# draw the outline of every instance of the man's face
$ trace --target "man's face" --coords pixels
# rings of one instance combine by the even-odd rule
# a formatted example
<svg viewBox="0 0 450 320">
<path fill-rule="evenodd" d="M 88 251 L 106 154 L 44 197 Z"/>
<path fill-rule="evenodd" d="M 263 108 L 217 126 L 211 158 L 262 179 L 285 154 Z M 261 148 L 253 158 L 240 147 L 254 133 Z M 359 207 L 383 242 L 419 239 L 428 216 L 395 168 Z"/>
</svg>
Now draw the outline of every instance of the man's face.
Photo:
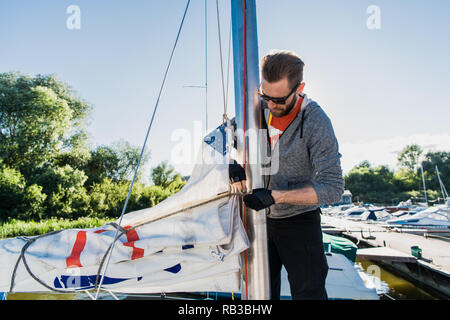
<svg viewBox="0 0 450 320">
<path fill-rule="evenodd" d="M 261 87 L 260 89 L 264 95 L 275 98 L 286 97 L 291 91 L 293 89 L 290 85 L 287 76 L 279 81 L 270 83 L 263 79 L 261 83 Z M 267 101 L 268 107 L 274 117 L 282 117 L 290 113 L 295 105 L 297 101 L 297 95 L 294 91 L 287 99 L 285 104 L 277 104 L 272 101 L 271 100 Z"/>
</svg>

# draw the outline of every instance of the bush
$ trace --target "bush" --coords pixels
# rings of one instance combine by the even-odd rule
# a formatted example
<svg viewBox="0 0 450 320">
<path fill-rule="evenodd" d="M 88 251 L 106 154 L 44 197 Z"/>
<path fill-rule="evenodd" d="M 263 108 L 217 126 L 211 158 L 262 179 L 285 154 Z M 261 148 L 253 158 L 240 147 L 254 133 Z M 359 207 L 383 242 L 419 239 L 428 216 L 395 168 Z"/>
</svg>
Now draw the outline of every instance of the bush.
<svg viewBox="0 0 450 320">
<path fill-rule="evenodd" d="M 34 184 L 26 188 L 25 192 L 24 201 L 24 217 L 18 216 L 18 218 L 25 219 L 42 219 L 45 213 L 45 202 L 47 195 L 42 192 L 42 186 Z"/>
<path fill-rule="evenodd" d="M 46 197 L 46 195 L 42 193 L 42 187 L 35 184 L 27 187 L 23 175 L 15 169 L 10 168 L 4 165 L 0 165 L 0 221 L 6 221 L 10 219 L 33 219 L 42 217 L 45 209 L 44 204 Z"/>
<path fill-rule="evenodd" d="M 143 193 L 140 204 L 143 207 L 141 208 L 152 207 L 163 201 L 174 193 L 174 192 L 168 189 L 164 189 L 164 188 L 160 186 L 156 186 L 152 185 L 154 186 L 149 186 L 144 188 Z"/>
<path fill-rule="evenodd" d="M 108 216 L 111 217 L 115 217 L 120 216 L 121 211 L 127 194 L 127 188 L 124 183 L 114 183 L 110 178 L 105 178 L 102 182 L 93 184 L 90 190 L 90 216 L 95 217 L 103 218 Z"/>
<path fill-rule="evenodd" d="M 87 178 L 84 172 L 77 169 L 73 169 L 70 165 L 65 165 L 64 167 L 48 168 L 35 179 L 43 188 L 44 193 L 48 195 L 45 203 L 47 208 L 47 217 L 77 218 L 89 214 L 89 204 L 90 200 L 84 185 Z"/>
<path fill-rule="evenodd" d="M 0 218 L 3 222 L 9 218 L 15 218 L 20 211 L 20 207 L 23 199 L 23 191 L 25 187 L 25 182 L 23 176 L 17 170 L 9 168 L 5 166 L 1 168 L 0 175 Z"/>
<path fill-rule="evenodd" d="M 90 216 L 102 218 L 107 217 L 119 217 L 123 209 L 124 204 L 129 191 L 130 183 L 126 182 L 115 183 L 111 179 L 107 178 L 100 183 L 96 183 L 92 186 L 90 194 Z M 166 188 L 159 186 L 146 186 L 139 182 L 135 182 L 127 206 L 125 213 L 147 208 L 155 205 L 169 197 L 171 195 L 175 193 L 176 188 L 172 189 Z"/>
</svg>

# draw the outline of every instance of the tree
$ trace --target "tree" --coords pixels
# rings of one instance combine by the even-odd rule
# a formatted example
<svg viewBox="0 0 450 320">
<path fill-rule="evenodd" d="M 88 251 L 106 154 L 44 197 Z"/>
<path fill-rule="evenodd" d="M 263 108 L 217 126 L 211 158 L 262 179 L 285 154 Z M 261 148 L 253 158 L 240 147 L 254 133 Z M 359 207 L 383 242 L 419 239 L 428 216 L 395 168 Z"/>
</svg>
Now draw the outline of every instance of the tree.
<svg viewBox="0 0 450 320">
<path fill-rule="evenodd" d="M 429 151 L 425 156 L 425 158 L 422 164 L 426 181 L 427 181 L 427 188 L 438 191 L 441 194 L 438 196 L 442 197 L 441 188 L 437 176 L 436 169 L 436 165 L 438 169 L 440 177 L 448 193 L 450 190 L 450 152 L 438 151 L 433 152 Z"/>
<path fill-rule="evenodd" d="M 169 165 L 167 161 L 164 161 L 154 168 L 152 169 L 151 173 L 151 177 L 154 185 L 159 186 L 166 188 L 172 184 L 172 188 L 174 182 L 179 184 L 183 183 L 181 175 L 179 173 L 175 173 L 173 166 Z"/>
<path fill-rule="evenodd" d="M 36 178 L 36 182 L 43 188 L 43 192 L 47 195 L 46 203 L 47 215 L 68 218 L 77 218 L 86 215 L 89 211 L 89 197 L 85 188 L 84 185 L 87 179 L 87 177 L 84 172 L 73 168 L 66 164 L 64 167 L 48 167 L 46 171 Z"/>
<path fill-rule="evenodd" d="M 118 182 L 132 179 L 138 162 L 141 150 L 137 147 L 133 146 L 127 142 L 121 141 L 115 143 L 111 146 L 99 146 L 91 151 L 90 157 L 84 166 L 80 168 L 84 170 L 89 178 L 86 185 L 90 186 L 94 183 L 99 183 L 106 178 L 110 179 L 114 182 Z M 144 153 L 137 175 L 137 180 L 139 180 L 142 174 L 142 169 L 150 157 L 150 153 Z"/>
<path fill-rule="evenodd" d="M 140 147 L 133 146 L 129 143 L 125 141 L 114 142 L 113 147 L 117 152 L 119 160 L 119 164 L 117 172 L 118 178 L 120 180 L 131 180 L 138 164 L 139 159 L 141 151 Z M 137 174 L 136 180 L 138 180 L 141 178 L 142 170 L 146 163 L 150 157 L 150 152 L 146 152 L 144 151 Z"/>
<path fill-rule="evenodd" d="M 62 150 L 68 150 L 82 146 L 87 141 L 87 135 L 84 128 L 85 122 L 92 107 L 88 103 L 75 96 L 74 91 L 65 84 L 60 81 L 53 75 L 37 75 L 33 77 L 16 73 L 0 73 L 0 157 L 7 166 L 18 169 L 27 178 L 36 168 L 53 161 L 54 157 Z"/>
<path fill-rule="evenodd" d="M 22 219 L 32 219 L 41 218 L 45 210 L 44 203 L 46 196 L 42 191 L 42 187 L 35 184 L 28 186 L 26 186 L 25 180 L 22 174 L 15 169 L 7 167 L 0 162 L 0 221 L 5 221 L 13 218 Z"/>
<path fill-rule="evenodd" d="M 419 190 L 421 186 L 422 181 L 419 175 L 415 171 L 411 171 L 405 168 L 401 168 L 394 173 L 394 178 L 393 183 L 402 191 L 415 190 Z"/>
<path fill-rule="evenodd" d="M 406 146 L 398 155 L 397 161 L 398 160 L 400 166 L 409 170 L 410 171 L 415 171 L 416 168 L 419 163 L 420 157 L 422 155 L 423 151 L 420 146 L 416 144 Z"/>
<path fill-rule="evenodd" d="M 376 203 L 391 203 L 392 199 L 396 199 L 402 196 L 395 183 L 393 182 L 394 178 L 394 173 L 387 167 L 382 165 L 375 168 L 371 167 L 368 161 L 364 161 L 359 165 L 354 167 L 345 177 L 346 188 L 350 190 L 354 197 L 358 197 L 362 201 Z"/>
<path fill-rule="evenodd" d="M 356 168 L 371 168 L 371 165 L 369 161 L 367 160 L 365 160 L 363 161 L 356 166 Z"/>
</svg>

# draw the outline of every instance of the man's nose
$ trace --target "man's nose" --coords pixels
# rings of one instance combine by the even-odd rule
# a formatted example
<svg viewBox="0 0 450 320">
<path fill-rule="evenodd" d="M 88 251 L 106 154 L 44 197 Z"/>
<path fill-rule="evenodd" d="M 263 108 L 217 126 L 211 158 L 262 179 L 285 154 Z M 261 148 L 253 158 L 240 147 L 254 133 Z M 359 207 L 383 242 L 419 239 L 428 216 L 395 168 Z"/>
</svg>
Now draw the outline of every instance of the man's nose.
<svg viewBox="0 0 450 320">
<path fill-rule="evenodd" d="M 268 102 L 268 107 L 271 109 L 275 108 L 276 106 L 277 108 L 277 104 L 270 100 Z"/>
</svg>

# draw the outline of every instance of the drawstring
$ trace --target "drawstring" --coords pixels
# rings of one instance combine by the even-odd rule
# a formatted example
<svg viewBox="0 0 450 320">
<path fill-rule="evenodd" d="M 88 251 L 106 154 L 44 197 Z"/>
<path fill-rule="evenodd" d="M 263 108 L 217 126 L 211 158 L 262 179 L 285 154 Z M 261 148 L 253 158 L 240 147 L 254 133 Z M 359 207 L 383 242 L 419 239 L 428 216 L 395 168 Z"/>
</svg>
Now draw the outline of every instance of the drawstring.
<svg viewBox="0 0 450 320">
<path fill-rule="evenodd" d="M 304 115 L 305 114 L 304 110 L 301 111 L 303 111 L 302 113 L 300 125 L 301 129 L 300 135 L 300 139 L 304 138 L 303 137 L 303 131 Z"/>
</svg>

